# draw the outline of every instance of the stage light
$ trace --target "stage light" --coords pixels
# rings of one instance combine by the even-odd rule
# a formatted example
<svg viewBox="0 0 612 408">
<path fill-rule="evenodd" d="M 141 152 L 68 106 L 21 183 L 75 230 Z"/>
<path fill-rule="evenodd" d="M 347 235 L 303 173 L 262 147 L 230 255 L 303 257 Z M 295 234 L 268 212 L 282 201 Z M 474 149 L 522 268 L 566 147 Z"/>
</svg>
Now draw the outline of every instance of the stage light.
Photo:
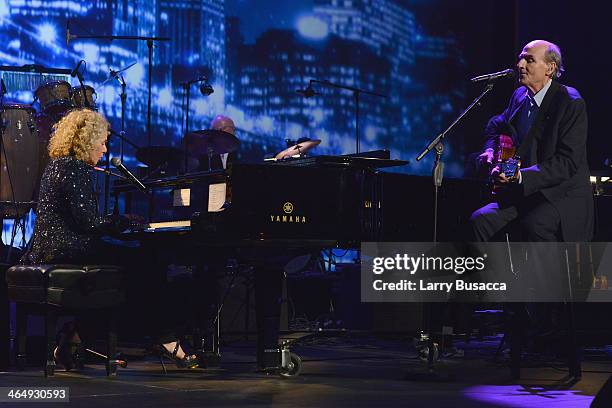
<svg viewBox="0 0 612 408">
<path fill-rule="evenodd" d="M 297 26 L 298 32 L 304 37 L 309 39 L 318 40 L 322 40 L 328 36 L 329 30 L 327 24 L 322 20 L 318 18 L 311 16 L 305 16 L 298 19 Z"/>
<path fill-rule="evenodd" d="M 173 96 L 170 88 L 164 88 L 159 91 L 158 100 L 157 100 L 160 107 L 166 108 L 170 108 L 172 105 L 173 100 Z"/>
<path fill-rule="evenodd" d="M 6 0 L 0 0 L 0 23 L 2 23 L 2 20 L 6 17 L 10 15 L 10 10 Z"/>
<path fill-rule="evenodd" d="M 44 23 L 38 27 L 38 34 L 42 42 L 49 44 L 54 44 L 57 38 L 57 34 L 55 28 L 52 24 L 48 23 Z"/>
<path fill-rule="evenodd" d="M 128 83 L 136 85 L 146 80 L 145 71 L 145 67 L 149 63 L 146 61 L 139 61 L 139 64 L 137 64 L 131 69 L 127 71 L 125 76 Z"/>
</svg>

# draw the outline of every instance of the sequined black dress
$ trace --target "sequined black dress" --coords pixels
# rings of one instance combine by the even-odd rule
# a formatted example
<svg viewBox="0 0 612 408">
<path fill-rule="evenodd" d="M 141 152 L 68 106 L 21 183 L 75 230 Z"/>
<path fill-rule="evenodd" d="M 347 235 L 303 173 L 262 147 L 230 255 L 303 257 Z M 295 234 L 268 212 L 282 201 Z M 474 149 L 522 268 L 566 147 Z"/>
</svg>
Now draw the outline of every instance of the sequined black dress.
<svg viewBox="0 0 612 408">
<path fill-rule="evenodd" d="M 97 199 L 93 189 L 93 181 L 91 175 L 91 167 L 84 162 L 72 156 L 51 159 L 43 174 L 41 184 L 36 222 L 31 250 L 24 256 L 23 263 L 35 264 L 46 263 L 91 263 L 99 254 L 97 249 L 103 235 L 122 228 L 124 224 L 121 218 L 99 215 Z"/>
</svg>

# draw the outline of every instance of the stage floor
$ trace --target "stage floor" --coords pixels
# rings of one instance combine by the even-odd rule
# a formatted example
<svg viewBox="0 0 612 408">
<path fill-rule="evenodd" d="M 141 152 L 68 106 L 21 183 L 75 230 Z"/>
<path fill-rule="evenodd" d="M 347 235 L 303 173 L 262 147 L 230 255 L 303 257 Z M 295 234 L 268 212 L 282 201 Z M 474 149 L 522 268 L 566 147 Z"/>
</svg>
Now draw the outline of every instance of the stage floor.
<svg viewBox="0 0 612 408">
<path fill-rule="evenodd" d="M 451 382 L 418 382 L 405 380 L 407 373 L 424 367 L 415 356 L 414 349 L 405 341 L 346 337 L 338 338 L 315 339 L 293 349 L 304 361 L 302 375 L 288 379 L 254 372 L 254 342 L 236 342 L 224 348 L 220 368 L 180 370 L 170 366 L 168 375 L 163 375 L 159 364 L 153 357 L 140 360 L 130 360 L 128 367 L 119 371 L 118 378 L 106 379 L 103 364 L 90 364 L 81 372 L 57 370 L 55 378 L 44 380 L 42 370 L 31 367 L 21 372 L 0 372 L 0 387 L 69 386 L 70 406 L 99 407 L 231 407 L 279 406 L 296 407 L 381 407 L 400 406 L 447 407 L 587 407 L 610 375 L 599 371 L 612 371 L 612 360 L 604 358 L 585 362 L 583 381 L 569 387 L 562 386 L 562 380 L 566 374 L 559 363 L 547 364 L 528 362 L 532 367 L 523 369 L 523 380 L 509 381 L 509 368 L 492 361 L 498 339 L 482 342 L 472 342 L 465 347 L 465 357 L 449 358 L 440 363 L 441 370 L 454 373 L 457 378 Z M 21 403 L 17 406 L 39 405 Z"/>
</svg>

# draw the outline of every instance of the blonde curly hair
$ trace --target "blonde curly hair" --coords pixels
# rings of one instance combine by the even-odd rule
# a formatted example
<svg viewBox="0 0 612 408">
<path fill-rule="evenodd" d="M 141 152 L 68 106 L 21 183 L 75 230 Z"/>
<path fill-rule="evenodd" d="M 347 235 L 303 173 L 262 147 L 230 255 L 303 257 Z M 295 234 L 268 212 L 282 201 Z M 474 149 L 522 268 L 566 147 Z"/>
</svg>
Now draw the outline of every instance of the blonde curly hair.
<svg viewBox="0 0 612 408">
<path fill-rule="evenodd" d="M 74 156 L 78 159 L 91 164 L 90 153 L 95 145 L 100 143 L 108 137 L 109 123 L 103 115 L 90 109 L 81 109 L 71 111 L 62 118 L 58 123 L 53 126 L 53 133 L 50 139 L 48 149 L 50 158 L 52 159 L 67 156 Z"/>
</svg>

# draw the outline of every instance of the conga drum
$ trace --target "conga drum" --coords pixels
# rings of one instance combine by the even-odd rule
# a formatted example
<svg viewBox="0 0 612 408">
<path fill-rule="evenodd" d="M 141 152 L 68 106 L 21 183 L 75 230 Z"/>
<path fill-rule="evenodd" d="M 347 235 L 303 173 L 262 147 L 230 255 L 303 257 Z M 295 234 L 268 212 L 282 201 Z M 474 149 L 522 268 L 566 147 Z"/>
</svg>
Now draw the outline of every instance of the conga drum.
<svg viewBox="0 0 612 408">
<path fill-rule="evenodd" d="M 39 159 L 41 147 L 34 118 L 35 110 L 28 105 L 16 104 L 5 104 L 0 112 L 5 126 L 3 131 L 2 144 L 0 151 L 0 214 L 5 218 L 18 218 L 26 214 L 33 205 L 35 189 L 40 177 L 40 163 Z"/>
</svg>

